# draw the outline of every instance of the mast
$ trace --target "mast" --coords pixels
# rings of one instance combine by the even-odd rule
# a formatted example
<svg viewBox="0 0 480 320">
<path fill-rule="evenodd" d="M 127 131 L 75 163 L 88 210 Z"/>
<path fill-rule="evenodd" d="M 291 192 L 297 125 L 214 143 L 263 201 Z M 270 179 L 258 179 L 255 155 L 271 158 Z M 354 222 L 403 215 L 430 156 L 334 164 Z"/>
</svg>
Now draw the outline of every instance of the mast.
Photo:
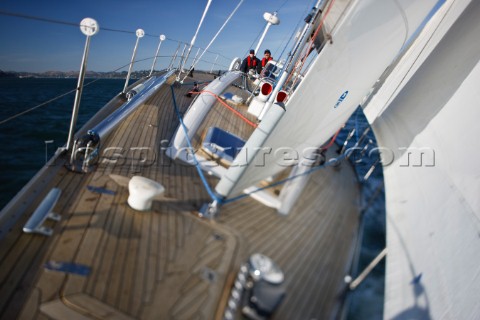
<svg viewBox="0 0 480 320">
<path fill-rule="evenodd" d="M 272 118 L 261 123 L 262 130 L 255 130 L 245 146 L 240 152 L 237 157 L 243 163 L 237 163 L 237 159 L 229 169 L 226 174 L 219 182 L 216 187 L 216 192 L 221 195 L 226 197 L 231 193 L 236 184 L 244 174 L 249 165 L 253 160 L 260 148 L 264 143 L 269 134 L 275 127 L 278 121 L 280 120 L 284 113 L 284 109 L 280 108 L 275 108 Z M 280 89 L 285 82 L 289 74 L 293 69 L 295 62 L 300 56 L 300 54 L 308 39 L 308 35 L 312 26 L 312 19 L 316 14 L 319 9 L 315 6 L 305 20 L 305 25 L 302 34 L 299 38 L 290 57 L 289 63 L 286 70 L 277 84 L 274 91 L 271 95 L 271 97 L 275 98 Z M 273 100 L 269 101 L 270 105 L 273 104 Z"/>
<path fill-rule="evenodd" d="M 322 19 L 318 29 L 320 33 L 324 22 L 335 27 L 331 32 L 332 41 L 327 41 L 318 55 L 312 62 L 309 69 L 285 105 L 283 111 L 280 105 L 274 105 L 264 115 L 259 125 L 215 188 L 216 192 L 224 197 L 231 195 L 237 195 L 260 181 L 273 176 L 284 170 L 287 165 L 296 165 L 309 158 L 307 150 L 316 149 L 330 139 L 349 118 L 385 70 L 397 56 L 407 40 L 423 22 L 437 2 L 436 0 L 404 1 L 400 9 L 395 2 L 373 1 L 354 1 L 345 7 L 345 3 L 335 2 L 328 2 L 318 19 Z M 290 163 L 281 156 L 284 149 L 297 156 Z M 403 17 L 406 11 L 410 13 L 406 21 Z M 330 20 L 330 12 L 333 12 L 334 20 Z M 343 14 L 337 10 L 343 6 Z M 288 64 L 287 70 L 294 68 Z M 309 40 L 302 38 L 300 43 Z M 295 63 L 293 58 L 289 63 Z M 269 153 L 264 153 L 265 147 Z M 360 42 L 358 35 L 362 35 Z M 308 39 L 311 33 L 307 32 Z"/>
<path fill-rule="evenodd" d="M 265 12 L 263 16 L 267 23 L 263 33 L 255 49 L 255 54 L 258 54 L 258 51 L 261 46 L 264 39 L 271 25 L 276 25 L 280 24 L 280 20 L 277 16 L 277 12 L 276 11 L 272 14 L 267 12 Z"/>
</svg>

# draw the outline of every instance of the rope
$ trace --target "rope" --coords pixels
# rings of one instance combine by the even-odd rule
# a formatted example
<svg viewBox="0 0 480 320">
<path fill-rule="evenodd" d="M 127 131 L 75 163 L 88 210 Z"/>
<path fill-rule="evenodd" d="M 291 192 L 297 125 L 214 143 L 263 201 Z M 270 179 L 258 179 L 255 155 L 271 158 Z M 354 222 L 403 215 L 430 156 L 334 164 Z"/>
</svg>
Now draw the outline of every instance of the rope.
<svg viewBox="0 0 480 320">
<path fill-rule="evenodd" d="M 206 93 L 211 95 L 215 97 L 220 103 L 239 117 L 249 125 L 255 128 L 257 127 L 257 125 L 246 118 L 239 112 L 230 106 L 222 100 L 219 96 L 212 92 L 207 90 L 201 90 L 203 91 L 195 92 L 188 92 L 192 94 L 197 94 Z"/>
<path fill-rule="evenodd" d="M 289 44 L 293 38 L 297 33 L 297 31 L 300 25 L 304 20 L 303 18 L 298 21 L 296 26 L 293 30 L 288 41 L 286 43 L 280 55 L 277 60 L 279 63 L 282 59 L 283 55 Z M 278 78 L 282 78 L 284 71 L 285 73 L 288 65 L 289 65 L 288 60 L 289 56 L 290 57 L 291 53 L 288 53 L 286 61 L 285 59 L 285 64 L 281 70 L 280 74 L 279 74 Z M 312 4 L 308 7 L 307 8 L 302 15 L 305 17 L 307 13 L 313 6 L 316 1 L 317 0 L 312 0 Z M 285 83 L 283 84 L 285 84 L 289 81 L 285 81 Z M 290 95 L 291 93 L 291 89 L 289 93 Z M 293 86 L 290 87 L 293 88 Z"/>
<path fill-rule="evenodd" d="M 326 150 L 330 148 L 333 144 L 341 130 L 345 127 L 343 125 L 335 134 L 332 138 L 330 142 L 325 146 L 320 149 L 325 150 Z"/>
<path fill-rule="evenodd" d="M 260 191 L 268 189 L 285 183 L 296 178 L 310 174 L 320 169 L 333 165 L 335 162 L 324 164 L 313 168 L 305 172 L 276 182 L 264 187 L 260 187 L 247 193 L 242 194 L 236 197 L 228 199 L 224 199 L 219 197 L 214 193 L 206 180 L 200 165 L 194 153 L 192 153 L 194 163 L 201 180 L 212 200 L 217 201 L 220 205 L 234 202 L 242 199 Z M 173 86 L 171 86 L 173 100 L 175 111 L 186 137 L 187 143 L 190 149 L 193 150 L 192 144 L 188 135 L 188 130 L 185 125 L 178 109 L 176 102 Z M 207 90 L 203 90 L 199 92 L 189 92 L 193 94 L 207 93 L 215 96 L 218 101 L 250 124 L 256 127 L 257 125 L 252 123 L 231 107 L 215 94 Z M 333 137 L 328 145 L 321 149 L 328 149 L 334 142 L 341 130 L 340 128 Z M 336 161 L 340 161 L 345 158 L 345 154 L 343 154 L 336 159 Z"/>
<path fill-rule="evenodd" d="M 322 17 L 322 18 L 319 25 L 315 31 L 315 32 L 310 42 L 307 52 L 301 61 L 302 61 L 300 68 L 298 69 L 299 73 L 303 67 L 304 64 L 313 45 L 314 41 L 318 35 L 319 32 L 323 26 L 324 22 L 330 11 L 332 7 L 335 0 L 332 0 L 329 4 L 325 13 Z M 292 72 L 286 82 L 287 83 L 290 79 L 294 72 Z"/>
<path fill-rule="evenodd" d="M 194 164 L 202 182 L 204 186 L 212 200 L 216 201 L 220 204 L 225 204 L 240 200 L 257 192 L 277 186 L 297 178 L 301 176 L 307 175 L 316 171 L 322 168 L 332 165 L 331 162 L 311 169 L 305 172 L 276 182 L 268 186 L 262 187 L 236 197 L 228 199 L 224 199 L 219 197 L 213 192 L 206 179 L 204 175 L 201 167 L 194 153 L 192 153 Z M 187 143 L 190 150 L 193 150 L 193 147 L 189 137 L 188 136 L 188 130 L 178 109 L 176 101 L 175 96 L 173 85 L 169 86 L 171 87 L 172 96 L 175 112 L 178 118 L 186 137 Z M 342 155 L 336 159 L 339 161 L 346 157 Z M 216 95 L 208 91 L 203 92 L 210 93 L 215 96 Z M 201 92 L 195 93 L 197 94 Z"/>
<path fill-rule="evenodd" d="M 202 182 L 204 185 L 211 199 L 221 203 L 222 201 L 223 200 L 218 197 L 217 197 L 210 187 L 205 177 L 198 161 L 193 151 L 194 150 L 189 137 L 188 136 L 188 130 L 178 109 L 175 97 L 174 88 L 172 84 L 170 87 L 171 88 L 172 98 L 174 106 L 175 111 L 184 132 L 186 137 L 187 143 L 192 153 L 194 164 Z"/>
<path fill-rule="evenodd" d="M 277 186 L 285 183 L 296 178 L 310 174 L 320 169 L 321 169 L 325 168 L 334 164 L 336 162 L 332 162 L 315 167 L 303 173 L 290 177 L 283 179 L 264 187 L 261 187 L 250 192 L 242 194 L 236 197 L 228 199 L 224 199 L 221 203 L 221 204 L 225 204 L 240 200 L 257 192 Z M 338 161 L 344 160 L 345 156 L 346 155 L 342 155 L 335 159 Z"/>
<path fill-rule="evenodd" d="M 206 179 L 204 175 L 201 167 L 194 153 L 192 153 L 194 164 L 202 182 L 212 200 L 217 201 L 219 205 L 231 203 L 242 199 L 260 191 L 268 189 L 285 183 L 296 178 L 310 174 L 320 169 L 325 168 L 334 164 L 335 162 L 330 162 L 313 168 L 307 171 L 297 175 L 278 181 L 267 186 L 258 188 L 250 192 L 242 194 L 236 197 L 228 199 L 224 199 L 219 197 L 213 192 Z M 188 130 L 185 125 L 182 118 L 177 106 L 175 96 L 173 85 L 170 85 L 171 89 L 174 107 L 175 111 L 186 137 L 187 143 L 190 149 L 193 150 L 193 147 L 189 137 L 188 136 Z M 219 97 L 213 93 L 207 90 L 204 90 L 200 92 L 191 92 L 194 94 L 199 94 L 203 92 L 208 93 L 213 95 L 223 103 Z M 333 142 L 336 138 L 340 131 L 340 129 L 334 136 L 329 144 L 333 144 Z M 344 160 L 345 156 L 344 154 L 335 159 L 339 161 Z M 232 111 L 237 112 L 236 110 L 232 109 L 227 105 Z"/>
<path fill-rule="evenodd" d="M 197 159 L 194 153 L 192 153 L 194 163 L 201 180 L 211 198 L 216 201 L 220 204 L 225 204 L 240 200 L 253 194 L 257 192 L 278 186 L 296 178 L 310 174 L 320 169 L 333 165 L 333 163 L 329 163 L 318 166 L 300 174 L 281 180 L 264 187 L 259 188 L 247 193 L 242 194 L 236 197 L 228 199 L 224 199 L 220 198 L 213 192 L 208 183 Z M 173 104 L 174 108 L 183 130 L 185 134 L 188 146 L 193 151 L 193 147 L 189 137 L 188 136 L 188 130 L 184 123 L 177 106 L 177 103 L 175 99 L 175 93 L 172 86 L 170 86 L 171 92 L 172 90 Z M 339 161 L 346 157 L 342 155 L 336 159 Z M 340 129 L 335 136 L 336 137 Z"/>
<path fill-rule="evenodd" d="M 287 49 L 289 44 L 294 37 L 297 33 L 297 31 L 300 25 L 304 20 L 303 18 L 300 18 L 297 23 L 297 25 L 293 28 L 289 38 L 288 40 L 283 47 L 283 48 L 280 54 L 276 60 L 279 62 L 281 61 L 284 54 Z M 304 17 L 307 13 L 313 6 L 316 0 L 312 0 L 312 4 L 311 5 L 306 7 L 305 11 L 303 12 L 302 17 Z M 288 0 L 286 0 L 280 7 L 277 11 L 278 12 L 285 5 Z M 277 49 L 282 47 L 281 45 L 274 51 L 273 56 L 276 56 L 277 51 L 279 50 Z M 285 67 L 284 67 L 279 75 L 279 79 L 284 71 Z M 289 35 L 286 35 L 284 39 L 280 42 L 282 43 L 286 42 L 285 41 L 285 38 Z"/>
</svg>

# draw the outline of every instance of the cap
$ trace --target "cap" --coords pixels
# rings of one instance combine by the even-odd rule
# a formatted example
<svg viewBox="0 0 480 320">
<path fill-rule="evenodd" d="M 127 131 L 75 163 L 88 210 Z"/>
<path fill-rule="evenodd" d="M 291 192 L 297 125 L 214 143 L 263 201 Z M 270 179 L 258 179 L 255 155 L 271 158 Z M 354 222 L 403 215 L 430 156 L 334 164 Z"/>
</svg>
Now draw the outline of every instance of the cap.
<svg viewBox="0 0 480 320">
<path fill-rule="evenodd" d="M 264 54 L 268 54 L 266 53 L 271 54 L 270 50 L 266 49 L 268 50 L 265 50 Z"/>
<path fill-rule="evenodd" d="M 252 48 L 250 51 L 250 54 L 254 54 L 255 52 Z"/>
</svg>

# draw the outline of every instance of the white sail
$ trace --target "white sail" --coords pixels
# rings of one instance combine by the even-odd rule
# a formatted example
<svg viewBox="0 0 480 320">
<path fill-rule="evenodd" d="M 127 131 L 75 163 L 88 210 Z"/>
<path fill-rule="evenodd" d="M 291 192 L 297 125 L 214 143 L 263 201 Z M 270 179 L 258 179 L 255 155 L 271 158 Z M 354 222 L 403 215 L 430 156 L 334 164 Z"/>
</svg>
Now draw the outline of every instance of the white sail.
<svg viewBox="0 0 480 320">
<path fill-rule="evenodd" d="M 422 22 L 437 1 L 433 0 L 417 1 L 412 0 L 392 1 L 363 0 L 352 2 L 338 22 L 328 22 L 335 28 L 331 32 L 333 43 L 327 43 L 318 56 L 299 87 L 287 103 L 286 112 L 272 132 L 267 132 L 268 137 L 262 147 L 270 149 L 270 153 L 260 152 L 245 168 L 242 163 L 243 155 L 239 154 L 239 160 L 231 166 L 217 186 L 216 190 L 220 195 L 238 194 L 244 189 L 267 177 L 272 176 L 284 169 L 291 161 L 287 163 L 282 159 L 284 151 L 297 156 L 296 160 L 300 161 L 304 153 L 323 144 L 344 124 L 383 72 L 393 60 L 407 40 Z M 273 114 L 270 109 L 257 130 L 263 131 L 262 124 Z M 250 143 L 246 143 L 247 152 L 253 152 Z M 344 6 L 345 1 L 339 1 Z"/>
<path fill-rule="evenodd" d="M 387 217 L 387 262 L 384 318 L 392 319 L 477 319 L 480 313 L 478 294 L 480 290 L 480 168 L 478 164 L 480 127 L 478 126 L 480 93 L 478 89 L 480 81 L 480 43 L 477 38 L 480 33 L 480 1 L 448 1 L 438 26 L 429 30 L 428 40 L 416 60 L 424 62 L 411 68 L 417 70 L 403 86 L 391 103 L 378 109 L 378 101 L 372 101 L 376 104 L 373 128 L 383 153 Z M 386 96 L 380 91 L 378 97 Z"/>
</svg>

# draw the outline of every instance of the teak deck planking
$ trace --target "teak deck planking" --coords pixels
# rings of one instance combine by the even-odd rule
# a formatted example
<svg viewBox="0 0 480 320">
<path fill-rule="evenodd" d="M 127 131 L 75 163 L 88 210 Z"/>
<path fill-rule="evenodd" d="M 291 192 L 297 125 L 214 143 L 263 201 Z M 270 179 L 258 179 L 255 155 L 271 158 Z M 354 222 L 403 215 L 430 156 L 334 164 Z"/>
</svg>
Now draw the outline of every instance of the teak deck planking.
<svg viewBox="0 0 480 320">
<path fill-rule="evenodd" d="M 281 319 L 306 319 L 335 314 L 343 288 L 342 280 L 350 263 L 359 220 L 358 204 L 343 200 L 359 198 L 352 168 L 348 165 L 318 170 L 312 175 L 304 192 L 288 216 L 283 216 L 248 197 L 221 207 L 219 217 L 212 221 L 200 218 L 196 214 L 201 205 L 210 201 L 194 167 L 169 160 L 160 142 L 171 139 L 179 123 L 174 111 L 170 86 L 164 86 L 118 126 L 103 144 L 103 148 L 119 148 L 120 156 L 115 159 L 112 153 L 104 154 L 94 172 L 87 174 L 72 173 L 61 167 L 44 194 L 52 187 L 59 187 L 63 193 L 54 210 L 62 215 L 62 221 L 53 225 L 55 234 L 51 237 L 21 233 L 21 227 L 40 200 L 34 201 L 9 234 L 2 240 L 0 248 L 0 317 L 6 319 L 118 318 L 163 319 L 210 319 L 220 316 L 238 267 L 253 253 L 260 252 L 273 258 L 286 274 L 287 295 L 274 318 Z M 156 201 L 150 212 L 136 212 L 127 205 L 128 190 L 109 178 L 109 174 L 128 176 L 141 175 L 160 182 L 165 186 L 166 201 Z M 215 124 L 246 139 L 253 129 L 217 102 L 198 134 Z M 46 261 L 73 262 L 91 267 L 91 274 L 85 276 L 49 271 L 42 267 Z M 185 96 L 189 86 L 174 87 L 177 104 L 183 114 L 193 99 Z M 90 192 L 86 186 L 99 187 L 114 191 L 115 195 Z M 246 113 L 246 106 L 233 106 L 253 122 L 254 118 Z M 212 187 L 219 179 L 207 176 Z M 231 92 L 238 92 L 236 88 L 230 87 Z M 198 136 L 194 143 L 201 143 Z"/>
</svg>

